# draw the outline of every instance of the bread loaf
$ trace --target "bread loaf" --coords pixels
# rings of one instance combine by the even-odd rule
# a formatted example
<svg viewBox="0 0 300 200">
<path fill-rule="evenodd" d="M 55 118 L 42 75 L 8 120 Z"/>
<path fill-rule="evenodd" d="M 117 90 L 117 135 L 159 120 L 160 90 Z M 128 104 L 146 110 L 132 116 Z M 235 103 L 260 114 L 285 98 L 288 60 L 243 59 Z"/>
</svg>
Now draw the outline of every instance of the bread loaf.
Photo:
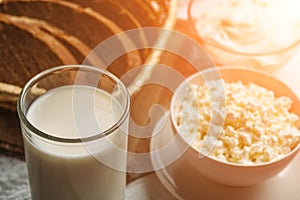
<svg viewBox="0 0 300 200">
<path fill-rule="evenodd" d="M 172 27 L 175 17 L 176 0 L 0 0 L 0 152 L 10 155 L 21 157 L 23 156 L 22 138 L 20 133 L 18 121 L 16 113 L 16 102 L 21 89 L 28 80 L 33 76 L 44 69 L 50 67 L 68 64 L 80 64 L 98 44 L 117 33 L 135 28 L 150 27 Z M 128 53 L 115 60 L 107 69 L 119 77 L 129 70 L 141 64 L 158 60 L 159 53 L 147 49 L 143 49 Z M 150 75 L 145 76 L 140 72 L 141 76 L 137 76 L 137 79 L 144 79 Z M 93 58 L 94 63 L 90 63 L 96 66 L 101 62 Z M 151 72 L 148 68 L 147 73 Z M 132 80 L 136 80 L 133 76 Z"/>
<path fill-rule="evenodd" d="M 10 84 L 14 88 L 19 88 L 12 93 L 13 97 L 18 91 L 32 76 L 46 68 L 60 65 L 81 63 L 92 50 L 101 42 L 117 33 L 127 30 L 149 26 L 163 27 L 169 14 L 169 4 L 171 0 L 132 0 L 128 1 L 120 0 L 5 0 L 0 2 L 0 83 Z M 143 63 L 149 55 L 150 51 L 146 49 L 131 52 L 124 55 L 116 60 L 107 69 L 119 77 L 128 70 Z M 15 102 L 10 101 L 16 97 L 8 98 L 10 91 L 6 91 L 2 84 L 0 84 L 0 107 L 9 108 L 15 110 Z"/>
</svg>

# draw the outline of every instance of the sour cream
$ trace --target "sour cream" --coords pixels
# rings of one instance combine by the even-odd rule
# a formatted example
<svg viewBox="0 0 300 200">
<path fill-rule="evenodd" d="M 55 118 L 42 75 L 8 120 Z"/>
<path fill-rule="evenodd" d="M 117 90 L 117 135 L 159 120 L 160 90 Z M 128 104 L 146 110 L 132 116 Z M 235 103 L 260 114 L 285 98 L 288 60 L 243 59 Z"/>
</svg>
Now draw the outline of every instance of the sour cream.
<svg viewBox="0 0 300 200">
<path fill-rule="evenodd" d="M 289 47 L 296 42 L 300 40 L 300 1 L 296 0 L 225 0 L 221 1 L 217 1 L 201 11 L 201 15 L 196 18 L 195 26 L 199 35 L 205 42 L 217 47 L 231 51 L 250 54 L 263 54 L 277 52 Z"/>
</svg>

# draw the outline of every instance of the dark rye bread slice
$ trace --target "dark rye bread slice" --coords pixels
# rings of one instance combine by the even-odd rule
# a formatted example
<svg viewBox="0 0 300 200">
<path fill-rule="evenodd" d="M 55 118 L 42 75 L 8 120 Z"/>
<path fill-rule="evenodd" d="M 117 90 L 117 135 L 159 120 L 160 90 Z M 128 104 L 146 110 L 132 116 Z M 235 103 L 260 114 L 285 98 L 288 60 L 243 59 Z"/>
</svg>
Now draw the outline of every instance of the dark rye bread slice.
<svg viewBox="0 0 300 200">
<path fill-rule="evenodd" d="M 23 16 L 44 21 L 62 30 L 67 34 L 72 35 L 78 38 L 90 47 L 95 47 L 101 41 L 105 40 L 107 36 L 111 36 L 119 30 L 112 30 L 107 26 L 106 26 L 98 19 L 92 15 L 97 15 L 100 13 L 93 12 L 79 5 L 72 2 L 61 1 L 51 0 L 15 0 L 11 1 L 3 2 L 0 6 L 0 12 L 17 16 Z"/>
<path fill-rule="evenodd" d="M 115 34 L 123 31 L 116 23 L 97 12 L 89 8 L 83 7 L 73 2 L 50 0 L 14 0 L 5 2 L 0 5 L 0 12 L 22 16 L 23 16 L 44 21 L 64 31 L 64 33 L 74 36 L 91 48 L 93 48 L 104 40 Z M 117 73 L 118 76 L 129 68 L 129 65 L 137 65 L 141 64 L 141 60 L 140 55 L 136 52 L 134 52 L 130 55 L 124 56 L 114 62 L 115 67 L 111 67 L 111 71 Z M 128 63 L 132 61 L 140 61 L 137 63 Z M 121 44 L 115 48 L 123 48 Z M 134 55 L 134 59 L 129 57 Z"/>
<path fill-rule="evenodd" d="M 25 84 L 32 75 L 37 73 L 43 69 L 50 66 L 60 65 L 66 63 L 72 63 L 77 62 L 70 52 L 50 34 L 41 30 L 37 27 L 32 25 L 30 26 L 23 20 L 18 20 L 12 16 L 0 14 L 0 27 L 1 31 L 0 38 L 0 58 L 1 56 L 0 65 L 0 81 L 3 82 L 20 86 Z"/>
</svg>

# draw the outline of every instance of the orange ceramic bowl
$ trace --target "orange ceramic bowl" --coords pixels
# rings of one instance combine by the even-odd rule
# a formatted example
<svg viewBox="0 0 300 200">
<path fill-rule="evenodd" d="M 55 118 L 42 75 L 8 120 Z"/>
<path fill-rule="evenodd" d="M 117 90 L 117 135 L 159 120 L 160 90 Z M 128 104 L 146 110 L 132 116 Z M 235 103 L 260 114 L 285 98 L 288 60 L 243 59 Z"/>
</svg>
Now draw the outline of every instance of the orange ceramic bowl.
<svg viewBox="0 0 300 200">
<path fill-rule="evenodd" d="M 225 67 L 207 69 L 191 76 L 177 88 L 172 98 L 170 112 L 171 122 L 174 133 L 179 135 L 178 145 L 183 147 L 188 146 L 186 151 L 182 154 L 182 158 L 186 164 L 187 168 L 191 167 L 196 173 L 194 174 L 195 180 L 199 174 L 202 178 L 204 176 L 218 183 L 233 186 L 247 186 L 259 184 L 271 178 L 287 167 L 299 151 L 300 144 L 284 157 L 278 160 L 270 162 L 258 164 L 248 165 L 238 164 L 221 161 L 214 157 L 203 155 L 194 148 L 190 146 L 186 139 L 180 133 L 176 121 L 176 114 L 179 108 L 179 100 L 186 88 L 190 84 L 203 84 L 205 81 L 203 77 L 207 80 L 216 80 L 221 78 L 226 82 L 234 82 L 241 81 L 244 83 L 252 82 L 275 92 L 275 96 L 288 96 L 293 100 L 293 104 L 291 111 L 299 116 L 300 116 L 300 102 L 298 98 L 291 89 L 287 87 L 284 83 L 273 77 L 265 73 L 253 69 L 238 67 L 231 67 L 223 66 Z"/>
</svg>

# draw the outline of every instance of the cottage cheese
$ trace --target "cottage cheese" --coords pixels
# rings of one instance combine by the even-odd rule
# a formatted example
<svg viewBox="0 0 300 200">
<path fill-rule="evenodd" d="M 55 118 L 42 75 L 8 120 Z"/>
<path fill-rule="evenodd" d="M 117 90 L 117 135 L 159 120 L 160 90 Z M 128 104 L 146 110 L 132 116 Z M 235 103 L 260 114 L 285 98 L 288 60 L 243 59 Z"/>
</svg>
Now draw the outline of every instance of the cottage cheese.
<svg viewBox="0 0 300 200">
<path fill-rule="evenodd" d="M 225 93 L 225 102 L 220 102 L 213 104 L 217 106 L 225 106 L 226 115 L 223 126 L 217 140 L 214 147 L 208 155 L 222 161 L 248 165 L 270 162 L 281 158 L 287 154 L 297 146 L 300 140 L 300 121 L 299 116 L 290 112 L 292 101 L 289 97 L 280 97 L 276 98 L 273 91 L 268 90 L 254 83 L 244 84 L 242 82 L 226 83 L 222 82 Z M 211 98 L 210 91 L 219 89 L 221 85 L 216 82 L 210 85 L 210 90 L 205 85 L 192 85 L 191 89 L 187 90 L 183 100 L 181 108 L 177 116 L 177 123 L 181 135 L 185 138 L 189 138 L 194 137 L 192 147 L 199 151 L 206 145 L 205 140 L 208 136 L 207 132 L 211 122 Z"/>
</svg>

